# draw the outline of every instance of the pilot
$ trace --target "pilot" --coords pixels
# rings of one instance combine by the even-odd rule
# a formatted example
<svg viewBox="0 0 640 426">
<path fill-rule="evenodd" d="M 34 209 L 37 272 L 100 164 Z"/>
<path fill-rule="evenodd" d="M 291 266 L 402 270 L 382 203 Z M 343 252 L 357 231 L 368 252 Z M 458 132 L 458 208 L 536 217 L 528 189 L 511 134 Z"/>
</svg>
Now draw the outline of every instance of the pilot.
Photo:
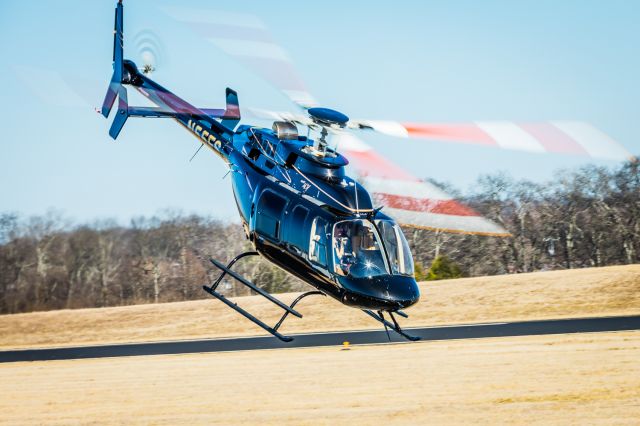
<svg viewBox="0 0 640 426">
<path fill-rule="evenodd" d="M 336 268 L 336 272 L 341 275 L 345 276 L 349 275 L 349 270 L 353 262 L 354 256 L 352 244 L 347 227 L 339 226 L 336 230 L 334 237 L 335 244 L 334 251 L 335 249 Z"/>
</svg>

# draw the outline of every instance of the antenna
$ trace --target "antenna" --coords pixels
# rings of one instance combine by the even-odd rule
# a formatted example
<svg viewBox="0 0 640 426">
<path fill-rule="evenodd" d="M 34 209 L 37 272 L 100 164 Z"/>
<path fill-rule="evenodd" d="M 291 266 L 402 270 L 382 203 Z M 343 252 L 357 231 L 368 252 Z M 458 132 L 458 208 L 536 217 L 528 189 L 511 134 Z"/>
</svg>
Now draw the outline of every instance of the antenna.
<svg viewBox="0 0 640 426">
<path fill-rule="evenodd" d="M 191 162 L 199 152 L 202 148 L 204 145 L 204 143 L 201 143 L 201 144 L 190 159 L 189 162 Z"/>
</svg>

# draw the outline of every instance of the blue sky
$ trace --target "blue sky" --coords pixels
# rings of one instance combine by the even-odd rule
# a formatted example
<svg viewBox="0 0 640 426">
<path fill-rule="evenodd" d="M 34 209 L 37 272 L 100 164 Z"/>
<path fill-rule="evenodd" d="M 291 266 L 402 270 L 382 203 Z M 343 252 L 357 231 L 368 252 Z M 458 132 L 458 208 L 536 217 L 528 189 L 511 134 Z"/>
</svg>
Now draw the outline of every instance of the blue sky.
<svg viewBox="0 0 640 426">
<path fill-rule="evenodd" d="M 241 105 L 295 111 L 294 107 L 276 90 L 162 11 L 162 6 L 211 9 L 259 15 L 278 42 L 287 49 L 311 92 L 322 104 L 354 117 L 422 122 L 467 122 L 481 120 L 543 121 L 550 120 L 582 120 L 595 125 L 636 155 L 640 154 L 640 54 L 640 1 L 484 1 L 364 2 L 164 1 L 125 0 L 125 56 L 138 60 L 133 37 L 149 29 L 162 45 L 159 67 L 153 79 L 200 107 L 222 107 L 225 86 L 238 90 Z M 196 140 L 170 120 L 130 119 L 116 143 L 107 134 L 110 123 L 88 107 L 79 104 L 56 87 L 38 95 L 29 87 L 35 71 L 62 74 L 100 104 L 110 76 L 114 1 L 64 1 L 0 2 L 0 32 L 3 42 L 0 75 L 4 83 L 0 113 L 2 128 L 0 163 L 0 209 L 36 215 L 54 207 L 80 222 L 112 217 L 124 222 L 134 215 L 149 215 L 168 207 L 232 220 L 237 216 L 229 181 L 222 179 L 227 170 L 218 158 L 203 150 L 191 163 L 189 159 L 198 146 Z M 525 153 L 429 141 L 400 139 L 367 133 L 359 135 L 380 152 L 418 176 L 447 181 L 466 191 L 479 175 L 503 170 L 516 177 L 540 181 L 551 179 L 553 170 L 579 167 L 591 160 L 561 155 Z M 600 165 L 615 166 L 613 162 L 597 161 Z"/>
</svg>

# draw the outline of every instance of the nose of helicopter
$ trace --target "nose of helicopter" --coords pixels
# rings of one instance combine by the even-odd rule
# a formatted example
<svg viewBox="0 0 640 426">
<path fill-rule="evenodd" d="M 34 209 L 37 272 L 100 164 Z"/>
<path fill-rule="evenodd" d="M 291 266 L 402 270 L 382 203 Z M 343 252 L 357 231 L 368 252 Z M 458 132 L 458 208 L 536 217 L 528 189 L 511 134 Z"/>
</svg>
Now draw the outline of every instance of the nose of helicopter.
<svg viewBox="0 0 640 426">
<path fill-rule="evenodd" d="M 416 282 L 412 277 L 400 276 L 380 276 L 359 280 L 350 280 L 343 282 L 343 287 L 347 290 L 343 298 L 345 304 L 366 309 L 383 310 L 393 310 L 406 308 L 413 305 L 419 301 L 420 296 L 419 288 Z"/>
<path fill-rule="evenodd" d="M 399 282 L 394 280 L 386 292 L 386 299 L 398 304 L 400 308 L 406 308 L 413 305 L 419 301 L 420 295 L 418 284 L 412 277 Z"/>
</svg>

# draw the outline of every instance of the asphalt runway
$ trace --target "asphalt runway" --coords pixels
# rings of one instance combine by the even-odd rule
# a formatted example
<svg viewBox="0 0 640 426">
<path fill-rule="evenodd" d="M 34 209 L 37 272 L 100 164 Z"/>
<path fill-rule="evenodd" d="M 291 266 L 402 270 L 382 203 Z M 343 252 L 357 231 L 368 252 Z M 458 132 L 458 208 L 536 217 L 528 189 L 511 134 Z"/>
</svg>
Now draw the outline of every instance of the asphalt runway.
<svg viewBox="0 0 640 426">
<path fill-rule="evenodd" d="M 37 361 L 156 355 L 238 351 L 272 349 L 330 346 L 342 345 L 346 340 L 352 345 L 365 344 L 388 343 L 389 340 L 384 330 L 368 331 L 347 331 L 293 335 L 294 341 L 286 343 L 270 336 L 156 342 L 73 347 L 0 351 L 0 362 Z M 584 318 L 501 323 L 467 324 L 406 329 L 409 334 L 421 337 L 422 341 L 427 341 L 537 335 L 624 331 L 629 330 L 640 330 L 640 316 L 621 317 Z M 391 342 L 408 342 L 391 331 L 390 331 Z"/>
</svg>

